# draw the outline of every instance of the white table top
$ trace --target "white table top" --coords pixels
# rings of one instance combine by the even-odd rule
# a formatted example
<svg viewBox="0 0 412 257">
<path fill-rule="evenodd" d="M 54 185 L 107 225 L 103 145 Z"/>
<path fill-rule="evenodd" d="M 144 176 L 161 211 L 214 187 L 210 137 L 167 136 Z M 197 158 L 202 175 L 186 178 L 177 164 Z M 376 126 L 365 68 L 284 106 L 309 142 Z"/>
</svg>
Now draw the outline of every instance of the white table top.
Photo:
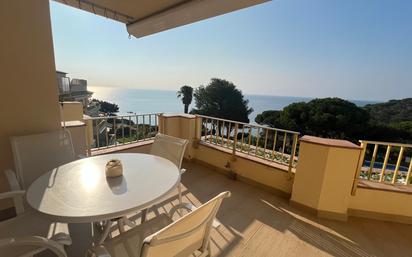
<svg viewBox="0 0 412 257">
<path fill-rule="evenodd" d="M 132 153 L 121 153 L 97 156 L 79 160 L 63 165 L 43 175 L 33 182 L 27 191 L 26 198 L 30 206 L 54 220 L 69 223 L 84 223 L 105 220 L 122 216 L 146 208 L 159 201 L 174 189 L 180 181 L 180 173 L 178 169 L 173 163 L 166 159 L 152 155 Z M 105 178 L 105 164 L 112 158 L 120 159 L 123 166 L 123 176 L 115 178 Z"/>
</svg>

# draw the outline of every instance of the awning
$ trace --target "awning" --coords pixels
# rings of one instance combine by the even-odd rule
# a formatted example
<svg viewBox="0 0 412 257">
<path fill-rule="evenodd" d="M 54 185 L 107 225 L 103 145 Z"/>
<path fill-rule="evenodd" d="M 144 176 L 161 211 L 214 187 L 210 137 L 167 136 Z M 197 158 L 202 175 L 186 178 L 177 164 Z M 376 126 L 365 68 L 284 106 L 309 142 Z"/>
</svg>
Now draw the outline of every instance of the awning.
<svg viewBox="0 0 412 257">
<path fill-rule="evenodd" d="M 57 1 L 83 10 L 115 20 L 126 24 L 128 33 L 138 38 L 173 28 L 238 10 L 244 8 L 259 4 L 271 0 L 55 0 Z"/>
</svg>

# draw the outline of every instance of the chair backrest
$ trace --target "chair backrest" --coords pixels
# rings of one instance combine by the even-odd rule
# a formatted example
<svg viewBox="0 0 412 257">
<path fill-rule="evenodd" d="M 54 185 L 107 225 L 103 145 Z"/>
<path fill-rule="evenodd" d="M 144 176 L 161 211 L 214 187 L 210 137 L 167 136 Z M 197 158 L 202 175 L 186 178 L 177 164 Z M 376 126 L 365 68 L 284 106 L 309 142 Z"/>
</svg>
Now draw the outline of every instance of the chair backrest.
<svg viewBox="0 0 412 257">
<path fill-rule="evenodd" d="M 209 247 L 210 232 L 212 225 L 214 219 L 223 199 L 230 196 L 230 192 L 223 192 L 198 208 L 145 239 L 142 248 L 141 257 L 164 257 L 167 252 L 167 256 L 182 257 L 186 257 L 198 250 L 202 252 L 208 251 Z"/>
<path fill-rule="evenodd" d="M 10 139 L 15 162 L 17 178 L 23 189 L 27 189 L 34 180 L 43 174 L 59 166 L 75 160 L 75 156 L 70 133 L 68 130 L 58 130 L 40 134 L 21 136 L 15 136 Z"/>
<path fill-rule="evenodd" d="M 169 160 L 175 164 L 180 171 L 183 158 L 188 141 L 188 140 L 183 139 L 171 136 L 158 133 L 155 137 L 154 142 L 151 148 L 151 154 L 165 158 Z"/>
</svg>

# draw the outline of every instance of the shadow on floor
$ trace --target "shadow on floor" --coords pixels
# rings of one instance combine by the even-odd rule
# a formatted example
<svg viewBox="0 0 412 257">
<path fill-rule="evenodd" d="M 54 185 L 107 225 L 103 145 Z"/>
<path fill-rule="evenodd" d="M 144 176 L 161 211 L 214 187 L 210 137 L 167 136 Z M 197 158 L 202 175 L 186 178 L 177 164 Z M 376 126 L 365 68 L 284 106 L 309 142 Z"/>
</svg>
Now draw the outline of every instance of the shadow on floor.
<svg viewBox="0 0 412 257">
<path fill-rule="evenodd" d="M 182 182 L 187 189 L 185 199 L 194 202 L 198 201 L 204 202 L 220 192 L 228 190 L 232 192 L 232 197 L 224 201 L 217 217 L 223 226 L 217 230 L 221 234 L 233 234 L 233 239 L 223 242 L 212 237 L 212 244 L 218 244 L 216 256 L 332 256 L 347 257 L 351 256 L 360 257 L 374 256 L 378 257 L 391 256 L 412 256 L 412 226 L 408 225 L 357 218 L 352 218 L 346 222 L 333 221 L 321 219 L 292 207 L 288 204 L 288 200 L 244 183 L 228 179 L 223 175 L 219 174 L 197 164 L 185 163 L 185 167 L 189 171 L 185 175 Z"/>
</svg>

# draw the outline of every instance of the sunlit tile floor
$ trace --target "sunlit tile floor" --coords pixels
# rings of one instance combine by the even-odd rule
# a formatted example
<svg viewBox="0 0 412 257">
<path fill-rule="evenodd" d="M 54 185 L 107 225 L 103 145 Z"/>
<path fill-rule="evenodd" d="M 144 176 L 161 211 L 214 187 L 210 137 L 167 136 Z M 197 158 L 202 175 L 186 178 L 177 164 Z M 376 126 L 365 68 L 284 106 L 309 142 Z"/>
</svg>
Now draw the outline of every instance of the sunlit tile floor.
<svg viewBox="0 0 412 257">
<path fill-rule="evenodd" d="M 232 192 L 232 197 L 224 200 L 220 210 L 216 216 L 221 225 L 213 230 L 211 236 L 212 256 L 260 256 L 264 257 L 281 256 L 360 256 L 393 257 L 412 256 L 412 226 L 408 225 L 357 218 L 350 218 L 348 222 L 343 222 L 320 219 L 304 211 L 289 206 L 288 200 L 242 182 L 228 179 L 223 175 L 198 164 L 185 162 L 183 166 L 188 170 L 183 176 L 182 182 L 184 186 L 184 201 L 189 202 L 197 206 L 223 191 L 228 190 Z M 91 245 L 91 226 L 87 224 L 71 224 L 70 229 L 73 239 L 73 245 L 67 248 L 68 256 L 73 257 L 84 256 L 84 252 Z M 157 212 L 166 212 L 177 203 L 176 194 L 172 194 L 170 200 L 159 204 L 148 214 L 148 218 L 152 217 Z M 137 214 L 130 217 L 139 222 L 141 214 Z M 112 235 L 116 237 L 117 231 L 114 227 Z"/>
</svg>

